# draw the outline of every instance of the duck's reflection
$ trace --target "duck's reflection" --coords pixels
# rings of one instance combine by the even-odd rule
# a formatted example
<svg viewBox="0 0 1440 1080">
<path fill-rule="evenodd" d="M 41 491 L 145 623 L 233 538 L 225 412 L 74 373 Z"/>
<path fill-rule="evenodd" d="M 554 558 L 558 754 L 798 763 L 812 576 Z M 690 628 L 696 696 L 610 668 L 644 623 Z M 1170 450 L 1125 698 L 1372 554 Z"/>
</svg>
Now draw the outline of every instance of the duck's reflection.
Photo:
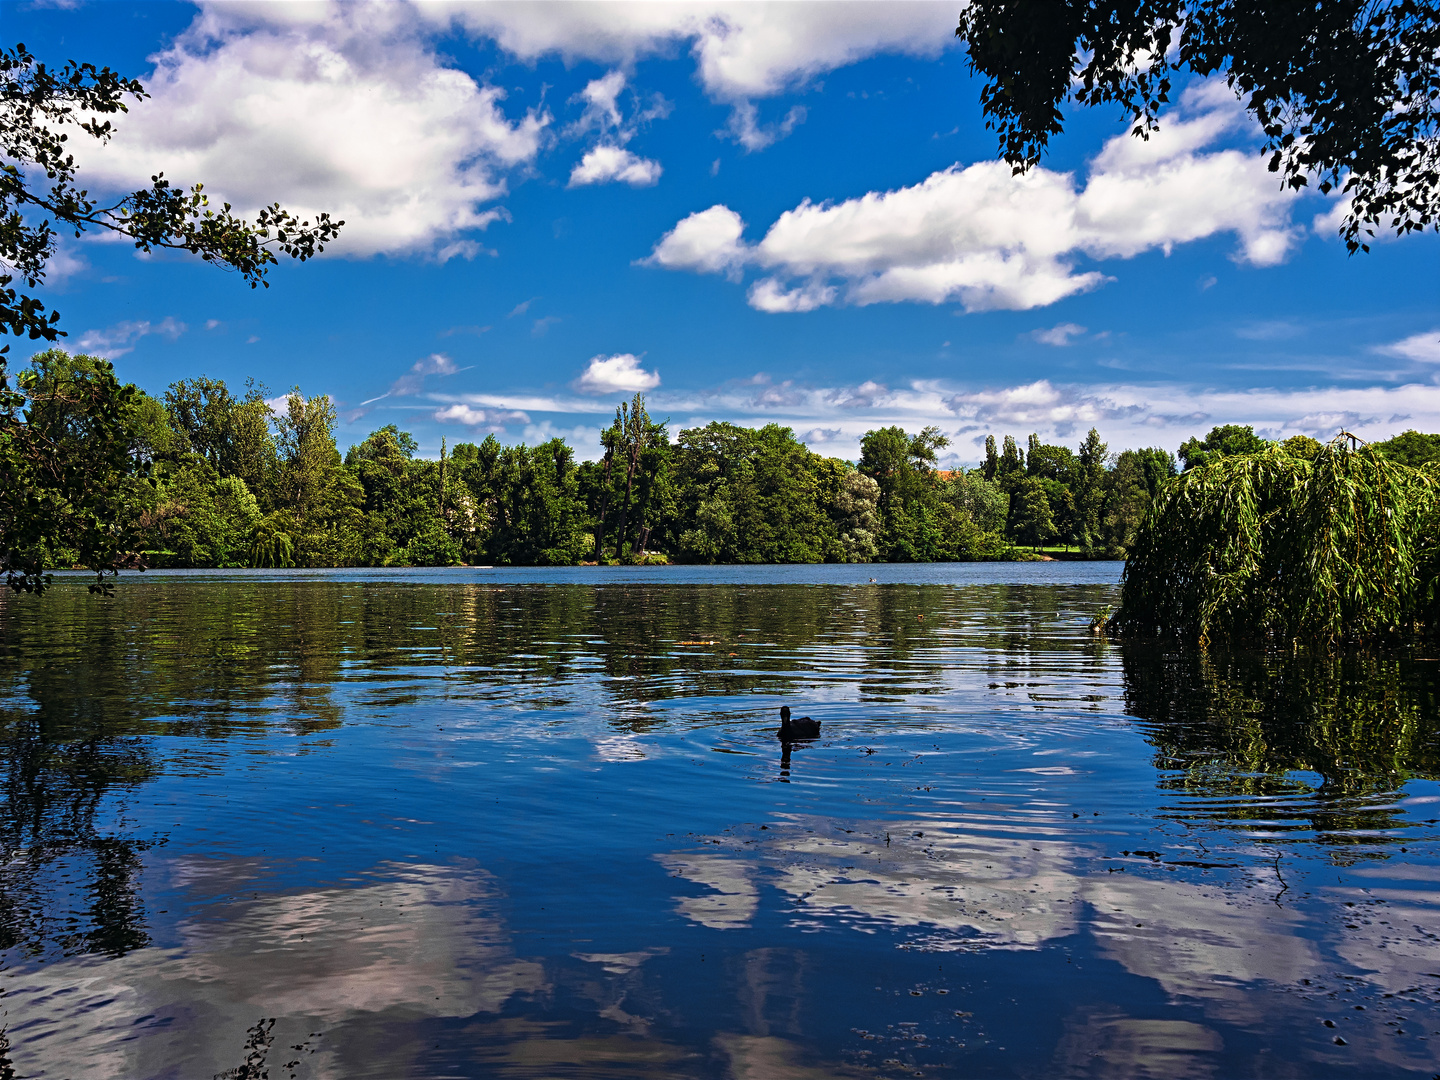
<svg viewBox="0 0 1440 1080">
<path fill-rule="evenodd" d="M 800 739 L 782 739 L 780 744 L 782 753 L 781 754 L 779 778 L 780 782 L 789 783 L 790 781 L 792 750 L 801 749 L 813 742 L 814 738 L 802 738 Z"/>
</svg>

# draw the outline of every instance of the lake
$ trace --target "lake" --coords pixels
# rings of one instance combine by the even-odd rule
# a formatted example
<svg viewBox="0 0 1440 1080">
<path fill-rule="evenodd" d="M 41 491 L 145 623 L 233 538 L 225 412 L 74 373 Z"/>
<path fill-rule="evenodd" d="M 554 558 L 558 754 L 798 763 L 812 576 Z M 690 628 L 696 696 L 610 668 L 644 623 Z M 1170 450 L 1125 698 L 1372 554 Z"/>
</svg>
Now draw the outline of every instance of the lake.
<svg viewBox="0 0 1440 1080">
<path fill-rule="evenodd" d="M 109 600 L 65 576 L 48 595 L 0 600 L 5 660 L 0 717 L 5 762 L 0 881 L 0 1076 L 67 1078 L 736 1077 L 1430 1077 L 1440 1070 L 1439 654 L 1432 648 L 1327 656 L 1194 650 L 1093 636 L 1089 622 L 1118 597 L 1118 562 L 895 566 L 186 573 L 125 575 Z M 781 704 L 823 721 L 819 739 L 782 750 L 774 731 Z"/>
</svg>

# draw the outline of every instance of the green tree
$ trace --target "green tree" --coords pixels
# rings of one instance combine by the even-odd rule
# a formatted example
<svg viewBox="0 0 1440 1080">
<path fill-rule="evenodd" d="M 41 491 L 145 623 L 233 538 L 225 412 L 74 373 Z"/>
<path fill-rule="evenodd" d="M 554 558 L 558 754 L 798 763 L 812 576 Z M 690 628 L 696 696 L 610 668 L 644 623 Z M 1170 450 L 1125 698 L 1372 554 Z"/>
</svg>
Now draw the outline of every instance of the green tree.
<svg viewBox="0 0 1440 1080">
<path fill-rule="evenodd" d="M 134 562 L 135 534 L 126 522 L 126 500 L 142 471 L 138 450 L 142 441 L 137 388 L 117 382 L 112 365 L 104 359 L 52 349 L 32 357 L 30 369 L 19 376 L 16 389 L 0 388 L 0 562 L 12 590 L 41 593 L 51 582 L 45 568 L 57 562 L 83 566 L 97 573 L 93 591 L 109 591 L 107 576 Z"/>
<path fill-rule="evenodd" d="M 636 393 L 632 401 L 617 406 L 614 423 L 602 432 L 601 441 L 606 451 L 600 477 L 587 479 L 587 487 L 592 487 L 596 478 L 599 482 L 595 512 L 595 559 L 601 562 L 605 557 L 605 538 L 613 523 L 615 558 L 621 561 L 635 561 L 645 549 L 655 524 L 653 503 L 664 500 L 665 475 L 669 460 L 669 437 L 665 424 L 651 421 L 642 394 Z"/>
<path fill-rule="evenodd" d="M 1134 544 L 1135 538 L 1143 524 L 1154 496 L 1147 483 L 1146 468 L 1148 462 L 1142 451 L 1126 450 L 1119 455 L 1106 485 L 1102 524 L 1100 536 L 1108 552 L 1123 557 Z"/>
<path fill-rule="evenodd" d="M 676 449 L 674 467 L 677 496 L 677 554 L 686 561 L 758 563 L 824 561 L 836 537 L 827 506 L 821 505 L 821 470 L 823 461 L 795 438 L 792 429 L 771 424 L 757 430 L 716 421 L 701 428 L 681 430 Z"/>
<path fill-rule="evenodd" d="M 1184 70 L 1205 78 L 1222 74 L 1261 128 L 1270 170 L 1291 189 L 1305 187 L 1314 177 L 1322 194 L 1338 189 L 1349 197 L 1341 232 L 1350 251 L 1366 250 L 1376 227 L 1402 235 L 1440 225 L 1440 62 L 1440 6 L 1433 0 L 1346 0 L 1231 3 L 1218 0 L 1150 0 L 1122 5 L 1108 0 L 975 0 L 961 12 L 956 34 L 965 41 L 971 70 L 985 79 L 980 98 L 988 126 L 999 132 L 1000 153 L 1019 173 L 1036 163 L 1065 122 L 1061 106 L 1071 100 L 1086 107 L 1113 102 L 1130 115 L 1134 134 L 1145 136 L 1157 128 L 1159 112 L 1169 103 L 1173 77 Z"/>
<path fill-rule="evenodd" d="M 1440 460 L 1440 435 L 1432 434 L 1422 434 L 1412 429 L 1384 441 L 1372 444 L 1375 450 L 1389 459 L 1413 467 L 1417 467 Z"/>
<path fill-rule="evenodd" d="M 233 416 L 236 404 L 223 380 L 213 380 L 203 376 L 190 380 L 177 380 L 167 389 L 164 398 L 172 426 L 181 437 L 185 447 L 202 457 L 217 471 L 234 472 L 234 463 L 229 454 Z"/>
<path fill-rule="evenodd" d="M 1086 549 L 1097 547 L 1102 541 L 1102 522 L 1104 514 L 1106 468 L 1109 449 L 1093 426 L 1088 432 L 1077 453 L 1072 485 L 1074 508 L 1074 533 L 1076 542 Z"/>
<path fill-rule="evenodd" d="M 1009 496 L 996 484 L 987 480 L 982 470 L 975 470 L 968 473 L 959 473 L 950 479 L 950 497 L 956 505 L 975 525 L 979 532 L 1000 535 L 1004 532 L 1009 510 Z"/>
<path fill-rule="evenodd" d="M 1027 477 L 1019 481 L 1011 497 L 1009 531 L 1018 541 L 1038 548 L 1057 534 L 1051 507 L 1051 499 L 1042 480 Z"/>
<path fill-rule="evenodd" d="M 278 447 L 282 461 L 278 486 L 280 501 L 292 524 L 293 557 L 297 565 L 310 566 L 348 565 L 354 558 L 359 537 L 357 529 L 362 513 L 365 492 L 361 483 L 343 468 L 333 435 L 336 413 L 328 394 L 305 398 L 296 387 L 288 396 L 286 414 L 278 418 Z"/>
<path fill-rule="evenodd" d="M 1393 462 L 1368 446 L 1353 450 L 1338 436 L 1312 460 L 1274 444 L 1259 453 L 1217 457 L 1166 485 L 1137 536 L 1125 568 L 1117 629 L 1159 630 L 1203 641 L 1264 639 L 1324 642 L 1406 636 L 1435 625 L 1440 584 L 1440 552 L 1436 540 L 1440 516 L 1440 490 L 1432 473 Z"/>
<path fill-rule="evenodd" d="M 1198 440 L 1193 437 L 1185 441 L 1179 449 L 1179 456 L 1186 471 L 1205 464 L 1214 458 L 1259 453 L 1270 445 L 1268 441 L 1256 435 L 1252 426 L 1228 424 L 1212 428 L 1204 440 Z"/>
<path fill-rule="evenodd" d="M 1152 499 L 1158 495 L 1163 485 L 1178 475 L 1178 471 L 1175 456 L 1164 449 L 1151 447 L 1129 451 L 1142 475 L 1145 488 Z"/>
<path fill-rule="evenodd" d="M 925 561 L 949 557 L 957 520 L 950 507 L 941 498 L 940 481 L 935 471 L 938 451 L 949 445 L 949 439 L 932 425 L 913 437 L 897 426 L 867 432 L 862 438 L 859 470 L 874 479 L 880 488 L 879 511 L 881 522 L 880 546 L 881 558 L 888 561 Z"/>
<path fill-rule="evenodd" d="M 869 562 L 877 556 L 880 521 L 878 510 L 880 488 L 875 480 L 856 469 L 848 469 L 832 503 L 837 522 L 844 562 Z"/>
<path fill-rule="evenodd" d="M 586 555 L 589 544 L 584 504 L 578 491 L 578 473 L 571 448 L 558 438 L 535 447 L 515 446 L 501 449 L 492 472 L 494 519 L 486 550 L 493 563 L 521 565 L 575 565 Z"/>
</svg>

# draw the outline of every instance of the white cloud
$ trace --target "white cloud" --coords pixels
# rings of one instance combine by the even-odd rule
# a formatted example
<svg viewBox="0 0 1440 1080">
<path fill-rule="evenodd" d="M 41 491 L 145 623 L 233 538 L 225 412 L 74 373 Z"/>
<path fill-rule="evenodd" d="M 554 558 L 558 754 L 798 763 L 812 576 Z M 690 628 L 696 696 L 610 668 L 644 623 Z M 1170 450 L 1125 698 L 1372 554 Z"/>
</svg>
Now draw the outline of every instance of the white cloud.
<svg viewBox="0 0 1440 1080">
<path fill-rule="evenodd" d="M 641 157 L 624 147 L 634 137 L 641 122 L 668 115 L 670 105 L 659 95 L 648 109 L 642 109 L 626 121 L 618 99 L 626 85 L 626 74 L 616 69 L 588 83 L 584 89 L 571 100 L 583 102 L 585 106 L 582 117 L 566 128 L 566 135 L 577 136 L 594 129 L 600 133 L 601 141 L 589 149 L 571 172 L 569 187 L 619 181 L 635 187 L 651 186 L 658 182 L 662 169 L 659 162 Z"/>
<path fill-rule="evenodd" d="M 618 146 L 603 144 L 588 151 L 572 171 L 568 185 L 572 187 L 611 182 L 623 182 L 635 187 L 651 186 L 657 183 L 662 172 L 661 164 L 654 160 L 641 158 L 629 150 Z"/>
<path fill-rule="evenodd" d="M 741 239 L 745 226 L 738 213 L 722 205 L 715 205 L 706 210 L 693 213 L 681 221 L 659 241 L 647 262 L 669 269 L 685 269 L 703 272 L 737 272 L 749 256 Z"/>
<path fill-rule="evenodd" d="M 754 283 L 748 291 L 747 298 L 750 305 L 758 310 L 771 313 L 794 312 L 805 312 L 834 303 L 838 289 L 812 280 L 788 291 L 777 278 L 765 278 Z"/>
<path fill-rule="evenodd" d="M 1275 341 L 1295 338 L 1305 333 L 1304 327 L 1287 319 L 1271 319 L 1247 323 L 1235 328 L 1234 332 L 1236 336 L 1246 340 L 1263 341 Z"/>
<path fill-rule="evenodd" d="M 73 244 L 63 241 L 57 241 L 54 252 L 45 264 L 45 285 L 51 288 L 63 287 L 70 278 L 90 269 L 90 264 L 81 253 L 76 250 Z M 16 288 L 20 281 L 17 275 Z"/>
<path fill-rule="evenodd" d="M 942 2 L 856 3 L 783 3 L 581 2 L 542 4 L 453 2 L 426 3 L 421 9 L 432 20 L 459 23 L 472 33 L 493 39 L 505 50 L 527 62 L 555 54 L 568 61 L 587 60 L 630 66 L 645 55 L 671 55 L 687 45 L 696 62 L 698 80 L 711 98 L 735 106 L 727 131 L 750 150 L 787 133 L 804 115 L 793 113 L 777 128 L 762 130 L 756 123 L 751 101 L 803 88 L 822 74 L 884 52 L 934 57 L 953 41 L 954 8 Z"/>
<path fill-rule="evenodd" d="M 526 445 L 535 446 L 559 437 L 565 440 L 575 452 L 577 460 L 597 460 L 603 457 L 604 450 L 599 438 L 602 427 L 598 424 L 581 424 L 570 427 L 555 424 L 548 420 L 543 420 L 537 423 L 529 423 L 522 430 L 521 436 Z"/>
<path fill-rule="evenodd" d="M 752 426 L 775 422 L 804 434 L 805 440 L 823 444 L 824 453 L 856 460 L 861 437 L 869 430 L 894 424 L 913 432 L 934 424 L 953 439 L 948 464 L 979 461 L 985 434 L 1040 435 L 1044 441 L 1076 445 L 1094 425 L 1113 450 L 1149 446 L 1173 449 L 1190 436 L 1203 437 L 1212 426 L 1229 423 L 1253 425 L 1265 438 L 1279 439 L 1302 433 L 1326 441 L 1342 428 L 1374 442 L 1410 428 L 1440 432 L 1440 385 L 1223 389 L 1187 384 L 1151 385 L 1116 383 L 1089 387 L 1044 381 L 986 388 L 963 387 L 940 380 L 916 381 L 899 388 L 868 381 L 855 385 L 806 385 L 744 378 L 701 392 L 657 392 L 648 398 L 652 413 L 687 417 L 685 427 L 721 419 Z"/>
<path fill-rule="evenodd" d="M 676 417 L 671 432 L 717 420 L 752 426 L 774 423 L 790 427 L 820 452 L 856 461 L 865 432 L 894 424 L 913 432 L 934 424 L 953 440 L 942 460 L 947 468 L 979 461 L 986 434 L 1024 436 L 1037 432 L 1044 441 L 1075 446 L 1094 425 L 1113 451 L 1154 445 L 1174 451 L 1189 436 L 1203 437 L 1213 426 L 1229 423 L 1252 425 L 1265 438 L 1280 439 L 1303 433 L 1326 441 L 1342 428 L 1374 442 L 1409 428 L 1440 432 L 1440 384 L 1222 389 L 1187 383 L 1074 385 L 1045 381 L 976 388 L 939 380 L 921 380 L 893 387 L 871 380 L 842 385 L 804 384 L 758 374 L 701 390 L 655 391 L 646 395 L 652 415 Z M 525 427 L 525 440 L 533 444 L 558 434 L 568 439 L 582 458 L 596 459 L 599 431 L 609 417 L 598 400 L 547 396 L 466 394 L 452 397 L 428 394 L 448 420 L 480 425 L 517 422 L 514 414 L 544 414 Z M 631 384 L 614 390 L 652 389 Z"/>
<path fill-rule="evenodd" d="M 1038 329 L 1031 332 L 1029 336 L 1034 340 L 1040 343 L 1057 347 L 1064 347 L 1073 344 L 1073 339 L 1087 332 L 1087 328 L 1078 324 L 1067 322 L 1048 329 Z"/>
<path fill-rule="evenodd" d="M 500 432 L 513 423 L 529 424 L 530 418 L 524 411 L 512 410 L 476 408 L 468 405 L 456 403 L 434 411 L 433 419 L 442 423 L 455 423 Z"/>
<path fill-rule="evenodd" d="M 1416 334 L 1394 343 L 1376 348 L 1375 351 L 1379 353 L 1425 363 L 1440 363 L 1440 328 L 1429 332 Z"/>
<path fill-rule="evenodd" d="M 592 358 L 583 374 L 572 385 L 582 393 L 600 395 L 620 392 L 629 393 L 648 391 L 660 385 L 661 379 L 657 372 L 644 370 L 640 365 L 640 359 L 634 354 L 598 355 Z"/>
<path fill-rule="evenodd" d="M 805 311 L 821 305 L 893 302 L 961 303 L 967 311 L 1036 309 L 1103 284 L 1104 274 L 1076 266 L 1080 257 L 1125 258 L 1222 233 L 1233 233 L 1239 242 L 1236 260 L 1266 266 L 1282 260 L 1298 240 L 1288 216 L 1295 194 L 1279 188 L 1259 157 L 1245 149 L 1204 150 L 1223 135 L 1247 131 L 1244 112 L 1224 87 L 1206 85 L 1186 93 L 1179 114 L 1146 142 L 1125 134 L 1109 141 L 1092 163 L 1083 189 L 1072 176 L 1038 168 L 1018 177 L 999 160 L 942 170 L 911 187 L 865 195 L 836 204 L 808 201 L 782 214 L 756 245 L 743 242 L 744 223 L 736 212 L 720 204 L 684 219 L 658 242 L 649 261 L 665 268 L 736 274 L 747 263 L 773 274 L 750 289 L 750 304 L 764 311 Z"/>
<path fill-rule="evenodd" d="M 432 394 L 427 396 L 438 402 L 453 402 L 495 409 L 600 416 L 607 415 L 610 407 L 586 398 L 563 398 L 547 396 L 518 394 L 483 394 L 472 393 L 459 395 Z"/>
<path fill-rule="evenodd" d="M 535 160 L 551 117 L 535 108 L 513 120 L 501 109 L 505 92 L 444 64 L 419 33 L 424 27 L 407 6 L 356 4 L 208 6 L 171 48 L 155 56 L 156 70 L 143 80 L 152 98 L 122 118 L 110 145 L 76 147 L 87 175 L 116 188 L 142 186 L 157 169 L 179 185 L 205 181 L 211 193 L 248 213 L 274 200 L 306 218 L 324 209 L 347 224 L 333 250 L 353 255 L 422 251 L 474 257 L 480 247 L 448 244 L 459 233 L 484 228 L 503 214 L 488 204 L 506 194 L 506 171 Z"/>
<path fill-rule="evenodd" d="M 131 352 L 141 338 L 151 335 L 159 335 L 173 342 L 186 331 L 187 325 L 169 316 L 156 324 L 146 320 L 120 322 L 102 330 L 90 330 L 81 335 L 75 344 L 79 351 L 112 360 Z"/>
</svg>

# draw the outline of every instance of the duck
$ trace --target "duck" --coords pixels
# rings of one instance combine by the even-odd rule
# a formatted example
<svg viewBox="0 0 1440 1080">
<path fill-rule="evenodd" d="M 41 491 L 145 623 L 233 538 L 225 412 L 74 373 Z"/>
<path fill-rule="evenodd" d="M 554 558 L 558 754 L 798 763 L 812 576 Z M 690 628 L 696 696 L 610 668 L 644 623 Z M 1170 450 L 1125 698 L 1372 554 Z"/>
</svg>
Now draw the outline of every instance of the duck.
<svg viewBox="0 0 1440 1080">
<path fill-rule="evenodd" d="M 811 739 L 816 738 L 820 735 L 821 722 L 807 716 L 791 719 L 791 709 L 787 706 L 782 706 L 780 710 L 781 718 L 781 723 L 777 733 L 779 739 L 783 742 L 788 742 L 799 739 Z"/>
</svg>

